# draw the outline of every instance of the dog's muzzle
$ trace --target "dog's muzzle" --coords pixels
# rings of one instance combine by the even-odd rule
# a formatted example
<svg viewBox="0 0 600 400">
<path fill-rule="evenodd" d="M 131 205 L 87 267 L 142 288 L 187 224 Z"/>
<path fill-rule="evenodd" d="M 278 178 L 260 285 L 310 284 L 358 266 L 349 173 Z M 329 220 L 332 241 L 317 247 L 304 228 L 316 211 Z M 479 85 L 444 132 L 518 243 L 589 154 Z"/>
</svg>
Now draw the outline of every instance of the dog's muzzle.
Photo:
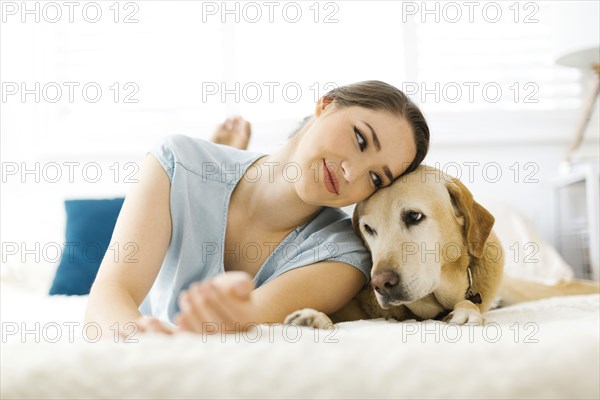
<svg viewBox="0 0 600 400">
<path fill-rule="evenodd" d="M 397 289 L 400 278 L 396 272 L 387 270 L 377 274 L 371 279 L 371 284 L 376 292 L 383 296 L 391 297 L 392 293 Z"/>
<path fill-rule="evenodd" d="M 398 274 L 391 270 L 386 270 L 373 276 L 371 280 L 371 284 L 376 293 L 376 297 L 379 303 L 382 308 L 389 308 L 390 303 L 396 301 L 399 293 L 398 292 L 400 279 Z"/>
<path fill-rule="evenodd" d="M 371 280 L 371 284 L 376 293 L 376 297 L 379 304 L 382 308 L 386 309 L 390 306 L 396 306 L 416 300 L 406 293 L 406 291 L 400 283 L 400 277 L 394 270 L 385 270 L 373 276 Z"/>
</svg>

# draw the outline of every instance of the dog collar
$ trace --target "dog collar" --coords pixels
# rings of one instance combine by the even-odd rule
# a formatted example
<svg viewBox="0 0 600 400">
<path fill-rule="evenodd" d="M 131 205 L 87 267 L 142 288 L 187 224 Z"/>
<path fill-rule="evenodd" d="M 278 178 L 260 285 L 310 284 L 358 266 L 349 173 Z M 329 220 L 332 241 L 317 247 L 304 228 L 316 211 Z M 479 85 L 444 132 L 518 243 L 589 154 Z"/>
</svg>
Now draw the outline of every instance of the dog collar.
<svg viewBox="0 0 600 400">
<path fill-rule="evenodd" d="M 467 269 L 468 283 L 468 288 L 466 293 L 465 298 L 475 304 L 480 304 L 482 303 L 482 299 L 480 293 L 474 293 L 473 290 L 473 282 L 471 269 L 471 265 L 469 265 Z"/>
</svg>

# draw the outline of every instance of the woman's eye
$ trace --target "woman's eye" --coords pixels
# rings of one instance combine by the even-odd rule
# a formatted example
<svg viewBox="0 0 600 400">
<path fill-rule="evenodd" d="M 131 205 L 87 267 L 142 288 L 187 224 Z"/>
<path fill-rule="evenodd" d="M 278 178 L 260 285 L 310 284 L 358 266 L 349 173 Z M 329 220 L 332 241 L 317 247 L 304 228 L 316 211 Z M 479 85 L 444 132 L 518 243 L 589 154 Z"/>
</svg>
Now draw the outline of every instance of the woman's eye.
<svg viewBox="0 0 600 400">
<path fill-rule="evenodd" d="M 355 134 L 361 151 L 365 151 L 364 150 L 367 146 L 366 140 L 359 130 L 355 127 L 354 128 Z M 381 179 L 378 174 L 373 173 L 369 173 L 371 174 L 371 178 L 376 188 L 378 188 L 382 187 L 383 183 Z"/>
<path fill-rule="evenodd" d="M 374 229 L 372 229 L 369 225 L 365 224 L 364 223 L 364 228 L 366 232 L 370 235 L 374 235 L 376 233 Z"/>
<path fill-rule="evenodd" d="M 356 127 L 354 127 L 355 136 L 356 136 L 359 146 L 362 152 L 366 147 L 366 141 L 364 137 Z"/>
<path fill-rule="evenodd" d="M 382 187 L 382 181 L 380 177 L 376 174 L 375 173 L 371 173 L 371 177 L 376 187 L 378 188 Z"/>
</svg>

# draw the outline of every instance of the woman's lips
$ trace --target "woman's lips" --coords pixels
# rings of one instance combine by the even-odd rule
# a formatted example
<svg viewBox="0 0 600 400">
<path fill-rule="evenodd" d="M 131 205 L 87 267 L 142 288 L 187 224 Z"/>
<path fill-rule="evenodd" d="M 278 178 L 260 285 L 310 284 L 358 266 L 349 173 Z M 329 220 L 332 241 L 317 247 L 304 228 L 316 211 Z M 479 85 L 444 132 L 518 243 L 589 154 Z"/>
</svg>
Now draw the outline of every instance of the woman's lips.
<svg viewBox="0 0 600 400">
<path fill-rule="evenodd" d="M 326 189 L 330 192 L 335 194 L 339 194 L 339 185 L 335 173 L 328 168 L 325 159 L 323 159 L 324 169 L 324 181 Z"/>
</svg>

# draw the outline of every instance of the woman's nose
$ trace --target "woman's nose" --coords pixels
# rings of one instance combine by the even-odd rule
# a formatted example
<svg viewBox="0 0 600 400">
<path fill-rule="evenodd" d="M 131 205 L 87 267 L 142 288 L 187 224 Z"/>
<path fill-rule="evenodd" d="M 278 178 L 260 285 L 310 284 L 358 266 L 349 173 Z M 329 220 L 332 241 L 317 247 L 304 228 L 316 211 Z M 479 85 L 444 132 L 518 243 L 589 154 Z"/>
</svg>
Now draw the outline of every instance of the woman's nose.
<svg viewBox="0 0 600 400">
<path fill-rule="evenodd" d="M 343 161 L 340 166 L 341 172 L 345 180 L 349 183 L 356 181 L 360 177 L 362 169 L 360 163 L 356 162 Z"/>
</svg>

